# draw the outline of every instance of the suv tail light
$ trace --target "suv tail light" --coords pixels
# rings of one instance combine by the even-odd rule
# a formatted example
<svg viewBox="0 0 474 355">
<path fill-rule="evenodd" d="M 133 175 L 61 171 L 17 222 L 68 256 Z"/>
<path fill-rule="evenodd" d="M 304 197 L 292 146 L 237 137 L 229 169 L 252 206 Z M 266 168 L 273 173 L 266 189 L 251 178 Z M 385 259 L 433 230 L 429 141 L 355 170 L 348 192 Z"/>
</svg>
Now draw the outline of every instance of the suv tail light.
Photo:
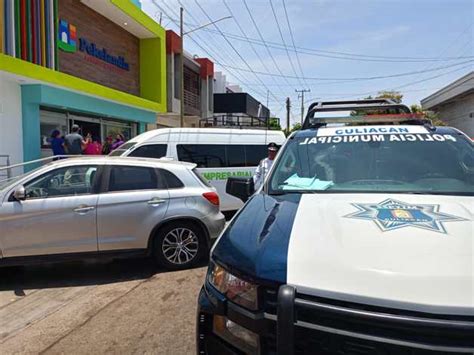
<svg viewBox="0 0 474 355">
<path fill-rule="evenodd" d="M 220 203 L 218 194 L 215 192 L 206 192 L 205 194 L 204 192 L 202 196 L 212 204 L 216 206 L 219 206 Z"/>
</svg>

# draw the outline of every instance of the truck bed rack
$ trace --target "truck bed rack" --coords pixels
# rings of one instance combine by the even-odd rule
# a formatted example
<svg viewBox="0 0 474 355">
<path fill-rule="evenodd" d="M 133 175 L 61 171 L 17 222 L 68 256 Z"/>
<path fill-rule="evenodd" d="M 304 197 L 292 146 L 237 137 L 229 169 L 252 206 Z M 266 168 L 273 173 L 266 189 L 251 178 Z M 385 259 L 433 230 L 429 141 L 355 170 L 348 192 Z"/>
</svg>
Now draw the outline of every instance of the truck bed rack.
<svg viewBox="0 0 474 355">
<path fill-rule="evenodd" d="M 406 105 L 394 102 L 390 99 L 367 99 L 363 100 L 343 101 L 331 101 L 315 102 L 310 105 L 302 129 L 317 128 L 334 123 L 340 124 L 345 123 L 349 124 L 358 123 L 374 124 L 377 123 L 387 123 L 431 125 L 431 121 L 424 119 L 422 114 L 413 114 L 410 109 Z M 340 112 L 342 111 L 350 111 L 356 114 L 345 117 L 316 117 L 316 114 L 322 112 Z M 375 112 L 374 114 L 364 113 L 364 111 Z M 362 111 L 362 115 L 357 113 Z"/>
</svg>

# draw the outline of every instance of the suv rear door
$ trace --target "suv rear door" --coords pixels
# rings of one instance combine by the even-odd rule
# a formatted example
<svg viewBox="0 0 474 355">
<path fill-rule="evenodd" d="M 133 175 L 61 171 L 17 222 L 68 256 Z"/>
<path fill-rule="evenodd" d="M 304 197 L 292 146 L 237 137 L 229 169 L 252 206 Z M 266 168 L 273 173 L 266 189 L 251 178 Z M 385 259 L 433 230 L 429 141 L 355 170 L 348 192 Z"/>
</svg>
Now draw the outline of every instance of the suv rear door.
<svg viewBox="0 0 474 355">
<path fill-rule="evenodd" d="M 147 247 L 149 237 L 153 229 L 165 216 L 169 203 L 169 194 L 165 184 L 161 180 L 158 170 L 151 166 L 127 165 L 108 165 L 106 170 L 104 188 L 99 197 L 97 215 L 98 247 L 99 251 L 126 249 L 141 249 Z"/>
</svg>

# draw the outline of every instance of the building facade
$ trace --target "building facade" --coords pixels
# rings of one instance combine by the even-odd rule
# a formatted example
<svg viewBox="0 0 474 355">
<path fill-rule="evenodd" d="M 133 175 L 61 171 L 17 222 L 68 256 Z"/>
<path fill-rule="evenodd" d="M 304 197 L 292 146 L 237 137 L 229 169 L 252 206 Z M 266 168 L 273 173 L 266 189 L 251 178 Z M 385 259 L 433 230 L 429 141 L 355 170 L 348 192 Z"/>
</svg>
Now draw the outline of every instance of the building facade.
<svg viewBox="0 0 474 355">
<path fill-rule="evenodd" d="M 213 112 L 213 102 L 214 82 L 213 77 L 214 69 L 213 62 L 206 58 L 196 58 L 185 52 L 184 53 L 184 125 L 187 127 L 198 127 L 200 119 L 212 116 Z M 173 30 L 166 30 L 166 49 L 167 53 L 166 57 L 167 67 L 167 113 L 158 115 L 157 127 L 176 127 L 180 126 L 181 93 L 180 87 L 181 83 L 181 70 L 180 65 L 181 55 L 181 39 Z"/>
<path fill-rule="evenodd" d="M 84 135 L 89 134 L 103 140 L 121 133 L 127 139 L 146 130 L 147 124 L 155 123 L 158 114 L 167 111 L 166 92 L 166 35 L 164 29 L 142 12 L 137 0 L 34 0 L 0 0 L 0 155 L 8 156 L 11 164 L 37 159 L 50 154 L 49 138 L 52 131 L 58 129 L 63 134 L 67 134 L 73 124 L 79 124 Z"/>
<path fill-rule="evenodd" d="M 437 112 L 440 119 L 448 125 L 459 129 L 474 139 L 474 71 L 473 71 L 424 99 L 421 102 L 423 109 Z"/>
</svg>

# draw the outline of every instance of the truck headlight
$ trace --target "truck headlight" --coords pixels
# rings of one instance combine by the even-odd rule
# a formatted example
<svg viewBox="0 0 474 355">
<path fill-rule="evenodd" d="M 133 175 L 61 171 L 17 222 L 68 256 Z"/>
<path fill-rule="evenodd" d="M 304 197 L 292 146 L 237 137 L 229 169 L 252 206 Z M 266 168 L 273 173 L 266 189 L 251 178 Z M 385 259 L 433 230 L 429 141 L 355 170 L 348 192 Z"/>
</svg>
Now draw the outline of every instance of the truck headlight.
<svg viewBox="0 0 474 355">
<path fill-rule="evenodd" d="M 258 310 L 258 297 L 257 286 L 239 278 L 233 275 L 217 264 L 213 264 L 210 272 L 208 275 L 208 280 L 210 284 L 223 294 L 231 301 L 251 310 Z"/>
</svg>

